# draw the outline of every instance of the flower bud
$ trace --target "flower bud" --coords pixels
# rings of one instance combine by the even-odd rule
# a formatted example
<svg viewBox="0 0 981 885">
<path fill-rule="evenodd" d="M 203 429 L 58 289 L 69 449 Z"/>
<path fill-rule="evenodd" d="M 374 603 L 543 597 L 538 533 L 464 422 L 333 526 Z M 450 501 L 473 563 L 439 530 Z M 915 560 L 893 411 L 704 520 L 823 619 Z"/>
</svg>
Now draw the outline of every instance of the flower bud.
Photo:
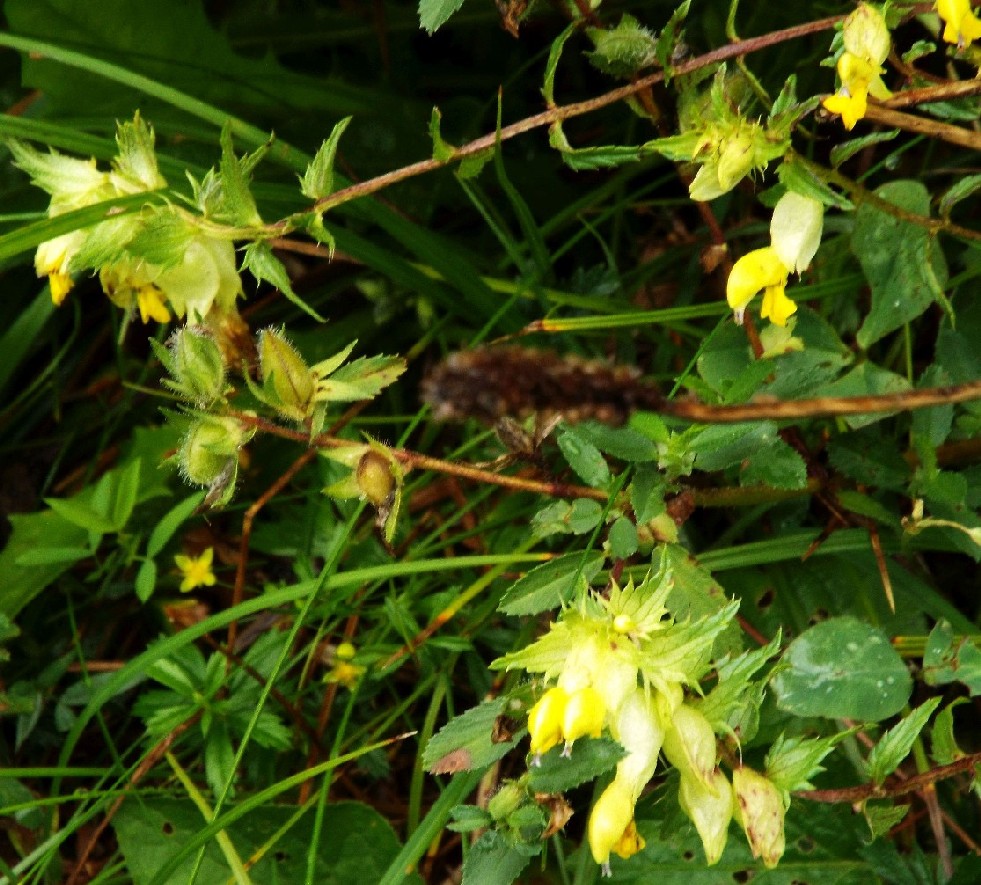
<svg viewBox="0 0 981 885">
<path fill-rule="evenodd" d="M 487 812 L 496 820 L 503 820 L 519 808 L 528 798 L 527 792 L 515 782 L 510 781 L 504 783 L 501 787 L 489 800 L 487 804 Z"/>
<path fill-rule="evenodd" d="M 761 858 L 767 868 L 774 868 L 784 853 L 785 846 L 784 825 L 785 808 L 780 791 L 770 780 L 752 769 L 744 766 L 734 770 L 732 784 L 736 799 L 736 817 L 746 834 L 754 858 Z"/>
<path fill-rule="evenodd" d="M 587 825 L 587 835 L 592 855 L 596 863 L 608 868 L 610 855 L 615 849 L 626 847 L 620 844 L 628 833 L 628 829 L 633 822 L 634 807 L 635 801 L 629 786 L 617 776 L 604 791 L 594 805 Z"/>
<path fill-rule="evenodd" d="M 208 416 L 195 421 L 186 435 L 177 456 L 182 473 L 193 485 L 210 486 L 224 478 L 237 462 L 237 451 L 254 433 L 234 418 L 221 418 Z"/>
<path fill-rule="evenodd" d="M 808 267 L 820 244 L 823 225 L 824 206 L 817 200 L 789 191 L 780 198 L 774 209 L 770 226 L 771 245 L 781 261 L 791 272 L 800 273 Z"/>
<path fill-rule="evenodd" d="M 536 757 L 560 743 L 562 739 L 562 724 L 564 712 L 569 696 L 565 690 L 559 687 L 553 687 L 547 691 L 531 709 L 528 715 L 528 728 L 530 736 L 530 750 Z"/>
<path fill-rule="evenodd" d="M 562 732 L 566 745 L 565 753 L 569 752 L 574 741 L 583 736 L 599 737 L 602 732 L 606 711 L 606 707 L 602 696 L 595 688 L 588 686 L 571 694 L 564 708 L 562 722 Z"/>
<path fill-rule="evenodd" d="M 731 190 L 754 166 L 754 142 L 752 126 L 743 126 L 732 135 L 724 140 L 720 148 L 717 173 L 719 184 L 723 192 Z"/>
<path fill-rule="evenodd" d="M 665 732 L 663 750 L 668 760 L 681 772 L 682 776 L 699 780 L 706 788 L 710 788 L 713 773 L 716 768 L 717 744 L 713 729 L 704 715 L 686 704 L 682 704 L 675 710 L 672 718 Z"/>
<path fill-rule="evenodd" d="M 395 479 L 392 472 L 392 467 L 387 458 L 378 451 L 369 450 L 362 455 L 355 472 L 359 491 L 371 504 L 378 506 L 384 503 L 390 496 L 395 486 Z"/>
<path fill-rule="evenodd" d="M 270 404 L 291 419 L 301 421 L 308 417 L 312 409 L 315 390 L 315 379 L 309 367 L 278 330 L 268 329 L 260 332 L 259 345 L 260 369 L 265 392 L 270 398 Z"/>
<path fill-rule="evenodd" d="M 223 394 L 225 387 L 225 370 L 220 349 L 212 336 L 199 329 L 184 326 L 176 331 L 169 342 L 171 358 L 171 371 L 174 377 L 174 387 L 177 392 L 201 407 L 211 404 Z"/>
<path fill-rule="evenodd" d="M 891 45 L 891 37 L 885 20 L 879 9 L 868 4 L 862 3 L 844 20 L 842 31 L 843 43 L 846 51 L 868 62 L 878 68 L 888 56 Z"/>
<path fill-rule="evenodd" d="M 679 803 L 684 812 L 694 824 L 702 842 L 708 865 L 714 865 L 720 859 L 726 844 L 729 824 L 732 818 L 734 805 L 733 790 L 722 771 L 715 769 L 709 779 L 710 787 L 698 779 L 682 774 L 679 791 Z"/>
</svg>

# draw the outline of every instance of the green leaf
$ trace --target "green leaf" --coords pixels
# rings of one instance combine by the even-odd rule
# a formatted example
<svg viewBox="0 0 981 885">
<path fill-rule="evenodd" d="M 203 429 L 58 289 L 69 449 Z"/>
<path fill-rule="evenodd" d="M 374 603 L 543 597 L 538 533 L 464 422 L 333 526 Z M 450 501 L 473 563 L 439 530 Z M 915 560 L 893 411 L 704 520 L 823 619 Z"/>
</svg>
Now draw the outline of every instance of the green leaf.
<svg viewBox="0 0 981 885">
<path fill-rule="evenodd" d="M 971 196 L 981 189 L 981 174 L 972 174 L 959 179 L 941 196 L 938 209 L 941 217 L 948 218 L 956 204 Z"/>
<path fill-rule="evenodd" d="M 638 525 L 644 525 L 656 516 L 665 511 L 665 505 L 664 496 L 667 488 L 665 480 L 656 465 L 643 463 L 638 465 L 634 471 L 633 477 L 628 489 L 631 505 Z"/>
<path fill-rule="evenodd" d="M 858 138 L 848 140 L 840 143 L 833 147 L 830 154 L 832 166 L 836 168 L 853 156 L 869 146 L 893 140 L 899 135 L 899 130 L 888 130 L 877 132 Z"/>
<path fill-rule="evenodd" d="M 554 105 L 554 80 L 559 62 L 566 42 L 576 31 L 578 26 L 578 22 L 572 22 L 555 38 L 551 44 L 545 70 L 542 92 L 546 105 L 550 107 Z"/>
<path fill-rule="evenodd" d="M 529 769 L 529 786 L 536 792 L 555 794 L 564 792 L 602 775 L 614 767 L 626 754 L 624 748 L 613 738 L 581 739 L 574 742 L 569 755 L 563 755 L 563 748 L 559 745 L 542 755 L 536 764 Z"/>
<path fill-rule="evenodd" d="M 249 176 L 247 172 L 245 157 L 241 161 L 234 153 L 230 123 L 222 127 L 220 138 L 221 150 L 220 168 L 223 215 L 234 223 L 244 227 L 262 225 L 262 220 L 249 186 Z"/>
<path fill-rule="evenodd" d="M 964 753 L 957 743 L 954 733 L 954 724 L 953 711 L 958 706 L 969 703 L 969 698 L 959 696 L 938 713 L 931 728 L 930 735 L 931 756 L 937 765 L 947 765 L 962 757 Z"/>
<path fill-rule="evenodd" d="M 907 715 L 897 724 L 884 733 L 870 752 L 867 763 L 870 776 L 874 784 L 881 785 L 887 776 L 893 772 L 907 757 L 915 741 L 942 699 L 937 697 L 930 699 Z"/>
<path fill-rule="evenodd" d="M 294 304 L 318 322 L 326 321 L 312 308 L 296 295 L 292 288 L 291 282 L 284 266 L 274 255 L 270 246 L 266 243 L 257 241 L 249 244 L 245 250 L 241 269 L 250 271 L 257 280 L 266 281 L 281 292 Z"/>
<path fill-rule="evenodd" d="M 908 700 L 912 685 L 910 674 L 899 655 L 882 632 L 854 618 L 845 616 L 829 619 L 808 629 L 793 641 L 783 657 L 782 666 L 772 682 L 779 708 L 798 716 L 821 716 L 831 718 L 851 718 L 860 721 L 878 721 L 899 712 Z"/>
<path fill-rule="evenodd" d="M 843 211 L 851 211 L 855 208 L 852 202 L 833 190 L 813 173 L 802 163 L 789 159 L 783 161 L 777 169 L 777 176 L 780 182 L 789 190 L 822 202 L 825 206 L 839 209 Z"/>
<path fill-rule="evenodd" d="M 631 462 L 649 462 L 656 461 L 658 456 L 657 446 L 649 437 L 628 427 L 615 427 L 591 421 L 576 424 L 576 433 L 590 442 L 601 451 L 621 460 Z"/>
<path fill-rule="evenodd" d="M 618 559 L 626 559 L 633 555 L 638 549 L 638 538 L 636 526 L 628 518 L 620 516 L 609 529 L 608 537 L 611 557 Z"/>
<path fill-rule="evenodd" d="M 896 491 L 905 490 L 910 480 L 912 472 L 908 463 L 877 427 L 869 427 L 861 430 L 836 436 L 828 443 L 828 460 L 836 471 L 867 486 Z"/>
<path fill-rule="evenodd" d="M 690 0 L 684 0 L 673 12 L 667 23 L 658 35 L 655 47 L 655 54 L 659 64 L 665 70 L 665 82 L 670 82 L 672 63 L 675 52 L 681 40 L 681 27 L 688 13 L 690 5 Z"/>
<path fill-rule="evenodd" d="M 897 805 L 890 803 L 866 802 L 863 806 L 862 811 L 874 839 L 887 834 L 904 819 L 910 809 L 910 805 Z"/>
<path fill-rule="evenodd" d="M 419 0 L 418 11 L 420 23 L 420 27 L 426 30 L 431 35 L 462 7 L 464 0 Z"/>
<path fill-rule="evenodd" d="M 531 570 L 512 585 L 502 598 L 498 608 L 501 612 L 511 615 L 530 615 L 558 607 L 568 601 L 582 583 L 589 584 L 602 568 L 604 557 L 599 553 L 572 552 L 558 557 Z"/>
<path fill-rule="evenodd" d="M 946 264 L 936 238 L 924 227 L 893 216 L 865 202 L 857 209 L 851 246 L 862 267 L 872 293 L 872 306 L 857 334 L 857 342 L 864 349 L 923 313 L 934 302 L 945 304 Z M 876 192 L 878 197 L 906 211 L 928 218 L 930 209 L 930 192 L 921 182 L 900 180 L 888 183 Z"/>
<path fill-rule="evenodd" d="M 330 195 L 334 189 L 334 165 L 340 138 L 353 118 L 345 117 L 335 124 L 329 136 L 322 144 L 300 180 L 300 188 L 303 195 L 315 200 Z"/>
<path fill-rule="evenodd" d="M 507 703 L 503 697 L 482 703 L 454 718 L 429 740 L 423 754 L 423 766 L 432 773 L 440 774 L 484 768 L 502 758 L 515 746 L 524 732 L 520 731 L 516 736 L 508 740 L 495 742 L 495 725 L 506 709 Z"/>
<path fill-rule="evenodd" d="M 194 512 L 203 501 L 206 493 L 202 491 L 192 495 L 169 510 L 153 529 L 147 543 L 147 556 L 152 558 L 157 556 L 173 536 L 176 531 Z"/>
<path fill-rule="evenodd" d="M 778 438 L 776 424 L 771 421 L 737 423 L 729 425 L 713 425 L 695 434 L 690 441 L 690 450 L 695 456 L 695 465 L 698 470 L 713 471 L 739 464 L 762 448 L 770 448 Z"/>
<path fill-rule="evenodd" d="M 462 885 L 511 885 L 529 863 L 531 857 L 527 851 L 522 851 L 505 841 L 503 837 L 496 832 L 492 831 L 482 835 L 467 853 L 462 870 Z"/>
<path fill-rule="evenodd" d="M 145 604 L 151 597 L 155 588 L 157 576 L 157 568 L 156 564 L 151 558 L 141 563 L 134 584 L 134 589 L 138 599 Z"/>
<path fill-rule="evenodd" d="M 595 500 L 579 498 L 575 500 L 569 508 L 567 516 L 568 529 L 574 534 L 580 535 L 589 533 L 599 524 L 603 517 L 603 506 Z"/>
<path fill-rule="evenodd" d="M 74 547 L 63 547 L 45 546 L 23 552 L 14 561 L 15 566 L 28 567 L 44 566 L 64 564 L 69 565 L 91 556 L 93 552 L 90 548 Z"/>
<path fill-rule="evenodd" d="M 759 484 L 778 489 L 793 490 L 805 488 L 807 480 L 807 465 L 800 454 L 782 439 L 778 437 L 768 445 L 753 452 L 747 457 L 745 466 L 740 474 L 740 484 L 745 486 Z"/>
<path fill-rule="evenodd" d="M 609 483 L 610 477 L 609 468 L 599 449 L 576 429 L 566 426 L 558 434 L 557 442 L 568 463 L 583 481 L 594 487 L 604 487 Z"/>
<path fill-rule="evenodd" d="M 824 385 L 817 390 L 815 395 L 853 397 L 907 392 L 912 388 L 906 378 L 870 362 L 864 362 L 830 384 Z M 883 420 L 897 412 L 883 412 L 845 416 L 843 420 L 850 428 L 861 428 Z"/>
<path fill-rule="evenodd" d="M 625 13 L 618 24 L 612 28 L 586 28 L 586 34 L 593 43 L 596 49 L 586 54 L 590 61 L 598 70 L 618 77 L 629 78 L 644 68 L 649 67 L 655 62 L 657 49 L 654 35 L 631 15 Z"/>
<path fill-rule="evenodd" d="M 45 503 L 57 514 L 63 519 L 82 529 L 102 535 L 111 533 L 116 530 L 116 524 L 112 519 L 96 510 L 89 502 L 80 500 L 76 498 L 66 499 L 52 499 L 45 499 Z"/>
<path fill-rule="evenodd" d="M 825 738 L 785 737 L 782 733 L 774 742 L 767 753 L 765 765 L 766 776 L 781 790 L 787 793 L 798 790 L 815 789 L 809 780 L 826 769 L 819 763 L 851 732 L 842 732 Z"/>
<path fill-rule="evenodd" d="M 313 880 L 323 885 L 341 885 L 353 882 L 378 882 L 400 847 L 393 830 L 384 818 L 368 806 L 352 801 L 331 802 L 325 807 L 317 850 L 311 853 L 315 830 L 315 815 L 309 814 L 297 818 L 295 809 L 266 803 L 230 824 L 226 831 L 241 857 L 255 856 L 256 862 L 249 870 L 253 882 L 306 882 L 308 858 L 314 858 Z M 135 885 L 150 885 L 164 866 L 200 831 L 204 822 L 200 812 L 189 799 L 143 797 L 137 802 L 125 802 L 111 822 L 126 862 L 126 872 Z M 234 881 L 229 866 L 214 838 L 206 842 L 196 881 L 212 883 Z M 193 853 L 157 885 L 187 885 L 197 862 Z M 405 874 L 405 885 L 421 885 L 417 874 Z M 274 850 L 268 850 L 271 835 L 275 834 Z"/>
<path fill-rule="evenodd" d="M 923 660 L 923 670 L 924 680 L 931 685 L 940 685 L 958 681 L 966 685 L 972 696 L 981 695 L 981 651 L 971 639 L 962 637 L 955 642 L 952 625 L 945 620 L 940 620 L 929 634 Z"/>
<path fill-rule="evenodd" d="M 186 254 L 189 242 L 196 232 L 195 228 L 184 218 L 168 207 L 154 208 L 144 213 L 144 218 L 136 233 L 126 244 L 127 252 L 161 268 L 170 268 L 181 264 Z"/>
<path fill-rule="evenodd" d="M 318 402 L 354 402 L 371 399 L 396 380 L 406 369 L 406 362 L 399 357 L 381 356 L 374 356 L 357 359 L 339 368 L 325 380 L 318 382 L 316 398 Z"/>
</svg>

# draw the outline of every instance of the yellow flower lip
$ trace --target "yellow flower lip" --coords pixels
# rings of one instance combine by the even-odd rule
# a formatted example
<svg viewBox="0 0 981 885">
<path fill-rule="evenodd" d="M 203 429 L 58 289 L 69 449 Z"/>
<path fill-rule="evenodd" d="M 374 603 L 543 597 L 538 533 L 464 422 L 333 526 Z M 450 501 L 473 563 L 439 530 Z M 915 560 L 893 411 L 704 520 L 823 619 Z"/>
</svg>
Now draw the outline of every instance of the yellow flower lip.
<svg viewBox="0 0 981 885">
<path fill-rule="evenodd" d="M 790 270 L 784 265 L 776 251 L 771 247 L 764 247 L 750 252 L 736 261 L 727 281 L 726 294 L 728 305 L 740 315 L 752 299 L 763 289 L 785 284 Z"/>
<path fill-rule="evenodd" d="M 962 48 L 981 38 L 981 21 L 977 17 L 972 8 L 969 0 L 938 0 L 936 6 L 938 15 L 945 24 L 943 35 L 944 41 Z"/>
</svg>

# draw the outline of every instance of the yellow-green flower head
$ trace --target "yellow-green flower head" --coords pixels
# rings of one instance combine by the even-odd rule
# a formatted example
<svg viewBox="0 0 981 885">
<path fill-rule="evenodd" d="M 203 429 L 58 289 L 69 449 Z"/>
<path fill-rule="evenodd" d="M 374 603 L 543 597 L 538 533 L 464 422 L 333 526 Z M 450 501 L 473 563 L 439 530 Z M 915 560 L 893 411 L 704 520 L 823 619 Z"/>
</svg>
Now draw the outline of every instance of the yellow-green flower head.
<svg viewBox="0 0 981 885">
<path fill-rule="evenodd" d="M 823 227 L 824 207 L 818 200 L 789 191 L 783 195 L 775 206 L 770 225 L 771 245 L 781 261 L 791 272 L 800 273 L 809 266 L 820 244 Z"/>
<path fill-rule="evenodd" d="M 774 248 L 770 246 L 751 251 L 736 261 L 727 282 L 727 302 L 735 313 L 736 321 L 741 323 L 746 307 L 753 298 L 763 290 L 764 296 L 762 315 L 778 325 L 784 325 L 788 317 L 796 311 L 796 304 L 786 296 L 784 290 L 790 272 Z"/>
<path fill-rule="evenodd" d="M 712 773 L 708 784 L 699 779 L 682 774 L 679 791 L 679 804 L 684 812 L 694 824 L 702 842 L 708 866 L 718 862 L 726 846 L 729 824 L 733 816 L 734 798 L 732 787 L 722 772 L 716 768 Z"/>
<path fill-rule="evenodd" d="M 699 780 L 707 787 L 710 786 L 716 766 L 717 748 L 716 738 L 712 727 L 704 715 L 687 704 L 682 704 L 675 709 L 671 718 L 666 725 L 663 748 L 666 758 L 685 776 Z"/>
<path fill-rule="evenodd" d="M 944 23 L 943 39 L 947 42 L 962 48 L 981 38 L 981 22 L 973 11 L 970 0 L 937 0 L 937 13 Z"/>
<path fill-rule="evenodd" d="M 563 688 L 556 686 L 548 690 L 528 712 L 528 728 L 530 736 L 530 751 L 537 757 L 559 744 L 563 738 L 563 718 L 569 695 Z"/>
<path fill-rule="evenodd" d="M 769 779 L 750 768 L 744 766 L 734 769 L 732 783 L 736 799 L 735 814 L 746 835 L 754 858 L 761 858 L 767 868 L 775 867 L 785 851 L 784 819 L 786 810 L 781 792 Z"/>
<path fill-rule="evenodd" d="M 604 875 L 609 875 L 609 863 L 611 852 L 623 857 L 627 857 L 643 848 L 643 841 L 636 834 L 636 827 L 633 819 L 635 800 L 628 785 L 617 776 L 607 787 L 596 802 L 591 812 L 587 828 L 587 836 L 594 861 L 603 867 Z"/>
<path fill-rule="evenodd" d="M 611 723 L 611 734 L 623 747 L 627 754 L 618 764 L 616 778 L 629 787 L 634 802 L 653 775 L 664 738 L 664 730 L 653 699 L 648 692 L 641 688 L 636 689 L 626 698 Z"/>
<path fill-rule="evenodd" d="M 879 8 L 862 2 L 843 22 L 842 31 L 843 44 L 846 51 L 868 62 L 875 67 L 881 66 L 888 56 L 891 46 L 891 37 L 884 17 Z"/>
<path fill-rule="evenodd" d="M 203 321 L 214 305 L 220 313 L 227 313 L 234 305 L 235 301 L 243 292 L 242 283 L 237 269 L 234 246 L 231 242 L 199 233 L 190 238 L 185 249 L 182 262 L 159 272 L 153 282 L 164 293 L 170 306 L 178 317 L 187 317 L 193 321 Z"/>
</svg>

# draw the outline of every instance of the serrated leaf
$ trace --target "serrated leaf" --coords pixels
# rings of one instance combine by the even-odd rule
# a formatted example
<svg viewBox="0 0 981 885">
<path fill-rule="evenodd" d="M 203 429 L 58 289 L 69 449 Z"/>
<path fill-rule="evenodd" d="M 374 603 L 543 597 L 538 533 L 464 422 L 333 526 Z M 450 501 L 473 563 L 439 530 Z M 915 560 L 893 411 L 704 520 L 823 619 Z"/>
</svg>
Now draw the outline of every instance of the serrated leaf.
<svg viewBox="0 0 981 885">
<path fill-rule="evenodd" d="M 886 835 L 903 820 L 910 809 L 910 805 L 900 805 L 868 802 L 863 805 L 862 811 L 868 825 L 873 839 Z"/>
<path fill-rule="evenodd" d="M 527 851 L 520 851 L 506 841 L 494 831 L 483 834 L 467 852 L 462 871 L 462 885 L 511 885 L 529 863 L 531 857 Z"/>
<path fill-rule="evenodd" d="M 456 832 L 465 833 L 480 829 L 485 829 L 493 823 L 493 819 L 489 813 L 483 809 L 469 805 L 455 806 L 451 811 L 451 820 L 447 825 L 447 829 Z"/>
<path fill-rule="evenodd" d="M 575 740 L 569 755 L 563 755 L 563 747 L 556 746 L 542 756 L 529 770 L 529 786 L 536 792 L 555 794 L 564 792 L 602 775 L 614 767 L 626 754 L 624 748 L 613 738 L 598 738 Z"/>
<path fill-rule="evenodd" d="M 884 733 L 870 752 L 867 762 L 870 776 L 874 784 L 881 785 L 887 776 L 897 769 L 909 753 L 915 741 L 942 699 L 937 697 L 930 699 L 907 715 L 896 725 Z"/>
<path fill-rule="evenodd" d="M 851 244 L 872 292 L 871 308 L 857 334 L 857 342 L 864 349 L 920 315 L 935 302 L 945 304 L 946 263 L 935 237 L 924 227 L 896 217 L 864 201 L 856 212 Z M 877 196 L 905 211 L 928 218 L 930 210 L 930 192 L 918 181 L 900 180 L 888 183 L 876 191 Z"/>
<path fill-rule="evenodd" d="M 231 126 L 226 123 L 220 134 L 221 154 L 220 167 L 221 189 L 223 200 L 222 210 L 229 220 L 240 226 L 257 226 L 263 224 L 249 186 L 249 178 L 243 161 L 236 157 L 233 148 Z"/>
<path fill-rule="evenodd" d="M 760 484 L 776 489 L 795 490 L 804 488 L 807 482 L 807 466 L 801 455 L 782 439 L 778 437 L 769 444 L 754 451 L 746 458 L 746 463 L 740 474 L 740 485 L 753 485 Z"/>
<path fill-rule="evenodd" d="M 798 790 L 814 789 L 810 779 L 825 770 L 820 763 L 849 732 L 842 732 L 825 738 L 808 738 L 796 737 L 786 738 L 782 733 L 772 745 L 766 756 L 765 769 L 766 776 L 781 790 L 787 793 Z"/>
<path fill-rule="evenodd" d="M 628 488 L 631 505 L 638 525 L 644 525 L 665 510 L 664 496 L 667 488 L 665 479 L 655 465 L 642 463 L 635 469 L 632 480 Z"/>
<path fill-rule="evenodd" d="M 562 428 L 557 439 L 558 445 L 570 466 L 583 481 L 594 487 L 604 487 L 609 483 L 610 477 L 609 468 L 599 449 L 576 429 L 567 426 Z"/>
<path fill-rule="evenodd" d="M 770 421 L 760 421 L 723 425 L 713 425 L 697 433 L 690 439 L 689 450 L 695 457 L 695 465 L 697 469 L 708 471 L 720 470 L 740 463 L 762 448 L 769 448 L 778 439 L 776 423 Z"/>
<path fill-rule="evenodd" d="M 576 499 L 568 510 L 567 519 L 568 529 L 574 534 L 586 534 L 592 531 L 600 522 L 603 516 L 603 507 L 598 502 L 591 499 Z"/>
<path fill-rule="evenodd" d="M 330 195 L 334 188 L 334 167 L 336 155 L 340 139 L 353 118 L 345 117 L 335 124 L 330 134 L 318 150 L 313 160 L 308 166 L 300 180 L 300 189 L 302 194 L 314 200 Z"/>
<path fill-rule="evenodd" d="M 577 433 L 589 441 L 601 451 L 621 460 L 631 462 L 649 462 L 656 461 L 658 456 L 657 447 L 653 440 L 641 433 L 628 427 L 614 427 L 596 422 L 587 421 L 576 425 Z"/>
<path fill-rule="evenodd" d="M 531 570 L 513 584 L 503 597 L 498 607 L 501 612 L 511 615 L 530 615 L 558 607 L 568 601 L 583 582 L 588 584 L 601 570 L 604 560 L 602 553 L 591 553 L 573 552 L 556 558 Z"/>
<path fill-rule="evenodd" d="M 450 721 L 428 741 L 423 754 L 423 766 L 432 773 L 450 773 L 483 768 L 502 758 L 516 745 L 523 732 L 506 741 L 494 743 L 494 727 L 497 720 L 505 711 L 507 703 L 503 697 L 482 703 Z"/>
<path fill-rule="evenodd" d="M 981 651 L 969 638 L 963 637 L 955 642 L 952 625 L 944 620 L 940 620 L 928 636 L 923 662 L 923 670 L 924 680 L 931 685 L 940 685 L 958 681 L 966 685 L 972 696 L 981 694 Z"/>
<path fill-rule="evenodd" d="M 325 322 L 324 318 L 295 294 L 285 267 L 274 254 L 270 246 L 266 243 L 257 241 L 246 245 L 241 269 L 250 271 L 259 280 L 268 282 L 285 295 L 288 300 L 319 322 Z"/>
<path fill-rule="evenodd" d="M 316 399 L 320 402 L 356 402 L 371 399 L 396 380 L 406 370 L 406 363 L 402 358 L 379 355 L 357 359 L 339 368 L 327 378 L 317 383 Z"/>
<path fill-rule="evenodd" d="M 612 28 L 586 28 L 586 34 L 593 43 L 595 50 L 587 53 L 590 62 L 599 70 L 617 77 L 631 77 L 644 68 L 652 65 L 656 59 L 656 41 L 654 35 L 631 15 L 625 13 L 618 24 Z"/>
<path fill-rule="evenodd" d="M 774 677 L 772 684 L 779 708 L 798 716 L 820 716 L 830 718 L 851 718 L 860 721 L 878 721 L 898 713 L 907 702 L 912 686 L 911 677 L 900 656 L 882 632 L 852 617 L 836 617 L 817 624 L 804 632 L 791 643 L 782 659 L 782 667 Z"/>
<path fill-rule="evenodd" d="M 462 7 L 464 0 L 419 0 L 418 11 L 420 23 L 420 27 L 426 30 L 431 35 L 443 25 L 455 13 Z"/>
<path fill-rule="evenodd" d="M 734 657 L 728 656 L 716 662 L 717 683 L 705 697 L 694 702 L 695 707 L 710 723 L 717 732 L 727 731 L 732 734 L 741 742 L 751 740 L 758 726 L 759 707 L 765 687 L 765 681 L 752 678 L 779 650 L 781 638 L 779 633 L 764 647 L 743 653 Z"/>
</svg>

